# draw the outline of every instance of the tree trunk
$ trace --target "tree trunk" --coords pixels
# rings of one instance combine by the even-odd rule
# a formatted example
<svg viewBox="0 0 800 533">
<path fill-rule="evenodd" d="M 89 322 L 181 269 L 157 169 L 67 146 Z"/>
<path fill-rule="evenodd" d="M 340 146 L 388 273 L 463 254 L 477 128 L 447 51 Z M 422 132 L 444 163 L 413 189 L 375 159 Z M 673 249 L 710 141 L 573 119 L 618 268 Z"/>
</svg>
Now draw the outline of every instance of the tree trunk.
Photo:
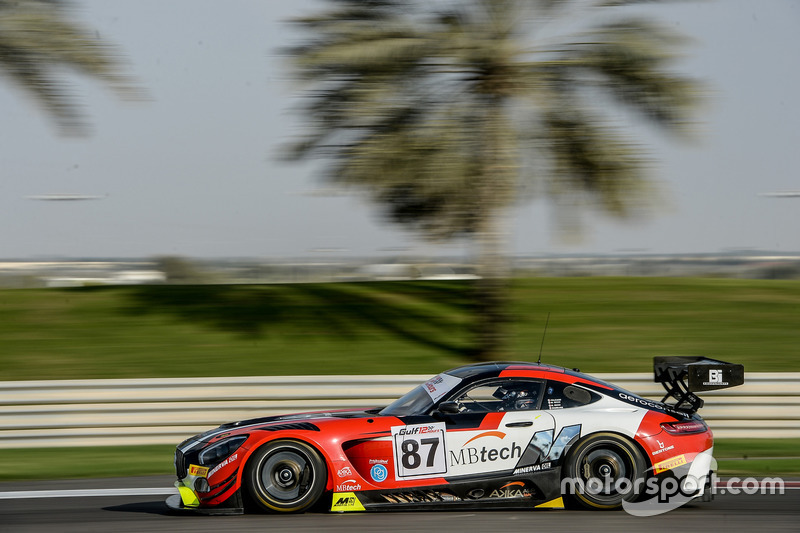
<svg viewBox="0 0 800 533">
<path fill-rule="evenodd" d="M 507 259 L 503 252 L 506 240 L 497 212 L 482 213 L 484 227 L 478 236 L 478 278 L 475 287 L 476 333 L 474 358 L 482 361 L 506 359 L 507 350 L 508 298 L 508 270 Z"/>
<path fill-rule="evenodd" d="M 503 109 L 502 97 L 495 95 L 487 98 L 484 143 L 481 150 L 483 161 L 483 174 L 478 185 L 478 205 L 476 209 L 477 220 L 478 272 L 480 278 L 476 283 L 476 333 L 474 358 L 480 360 L 493 360 L 508 359 L 507 326 L 510 320 L 508 309 L 508 279 L 510 271 L 506 249 L 508 241 L 508 231 L 505 213 L 513 202 L 517 171 L 514 139 L 510 134 L 513 130 Z"/>
</svg>

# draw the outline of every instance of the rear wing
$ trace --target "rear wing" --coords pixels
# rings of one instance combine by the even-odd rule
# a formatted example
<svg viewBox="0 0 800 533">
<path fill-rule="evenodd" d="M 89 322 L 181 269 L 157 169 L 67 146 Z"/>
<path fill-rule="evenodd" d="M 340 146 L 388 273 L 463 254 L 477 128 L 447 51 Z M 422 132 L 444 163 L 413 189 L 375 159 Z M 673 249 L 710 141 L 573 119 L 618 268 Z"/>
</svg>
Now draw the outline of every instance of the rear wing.
<svg viewBox="0 0 800 533">
<path fill-rule="evenodd" d="M 737 386 L 744 384 L 744 367 L 740 364 L 734 364 L 703 357 L 677 356 L 656 356 L 654 360 L 654 381 L 662 384 L 667 392 L 661 401 L 665 403 L 669 397 L 675 400 L 674 408 L 694 413 L 704 405 L 704 401 L 693 393 Z"/>
</svg>

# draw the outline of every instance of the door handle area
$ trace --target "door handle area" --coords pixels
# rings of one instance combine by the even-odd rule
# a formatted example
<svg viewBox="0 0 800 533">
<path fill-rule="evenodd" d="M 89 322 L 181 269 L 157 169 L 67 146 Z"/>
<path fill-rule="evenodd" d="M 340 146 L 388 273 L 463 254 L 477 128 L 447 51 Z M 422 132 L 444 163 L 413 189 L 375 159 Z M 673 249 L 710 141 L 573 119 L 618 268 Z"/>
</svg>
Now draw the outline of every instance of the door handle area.
<svg viewBox="0 0 800 533">
<path fill-rule="evenodd" d="M 505 427 L 528 427 L 533 425 L 533 421 L 522 421 L 518 422 L 513 422 L 506 424 L 505 423 Z"/>
</svg>

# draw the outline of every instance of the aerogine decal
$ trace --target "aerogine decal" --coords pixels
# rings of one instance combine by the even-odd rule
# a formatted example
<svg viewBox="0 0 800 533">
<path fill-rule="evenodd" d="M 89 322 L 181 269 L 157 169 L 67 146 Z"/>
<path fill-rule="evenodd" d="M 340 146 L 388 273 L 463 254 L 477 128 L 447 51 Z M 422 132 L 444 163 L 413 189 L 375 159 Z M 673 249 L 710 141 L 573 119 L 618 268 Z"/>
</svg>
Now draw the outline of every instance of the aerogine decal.
<svg viewBox="0 0 800 533">
<path fill-rule="evenodd" d="M 684 417 L 685 413 L 675 410 L 664 404 L 657 403 L 657 402 L 621 392 L 619 391 L 617 395 L 620 400 L 633 405 L 670 414 L 679 417 Z"/>
</svg>

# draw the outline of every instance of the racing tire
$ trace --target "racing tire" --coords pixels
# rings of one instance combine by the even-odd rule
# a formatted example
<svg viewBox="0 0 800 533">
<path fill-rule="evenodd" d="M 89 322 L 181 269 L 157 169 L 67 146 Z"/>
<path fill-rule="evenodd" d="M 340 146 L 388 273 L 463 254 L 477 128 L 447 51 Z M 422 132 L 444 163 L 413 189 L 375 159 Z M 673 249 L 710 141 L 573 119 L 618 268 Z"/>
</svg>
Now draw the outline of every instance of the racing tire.
<svg viewBox="0 0 800 533">
<path fill-rule="evenodd" d="M 617 434 L 604 432 L 593 434 L 575 444 L 570 450 L 565 461 L 562 489 L 568 493 L 563 495 L 571 502 L 581 507 L 596 510 L 614 510 L 620 508 L 623 501 L 635 501 L 644 485 L 644 477 L 646 473 L 646 461 L 638 447 L 631 441 Z"/>
<path fill-rule="evenodd" d="M 292 440 L 276 440 L 268 443 L 256 450 L 246 464 L 244 474 L 244 483 L 249 502 L 262 510 L 270 512 L 297 513 L 303 512 L 313 506 L 324 492 L 327 481 L 327 470 L 325 462 L 317 450 L 304 442 Z"/>
</svg>

